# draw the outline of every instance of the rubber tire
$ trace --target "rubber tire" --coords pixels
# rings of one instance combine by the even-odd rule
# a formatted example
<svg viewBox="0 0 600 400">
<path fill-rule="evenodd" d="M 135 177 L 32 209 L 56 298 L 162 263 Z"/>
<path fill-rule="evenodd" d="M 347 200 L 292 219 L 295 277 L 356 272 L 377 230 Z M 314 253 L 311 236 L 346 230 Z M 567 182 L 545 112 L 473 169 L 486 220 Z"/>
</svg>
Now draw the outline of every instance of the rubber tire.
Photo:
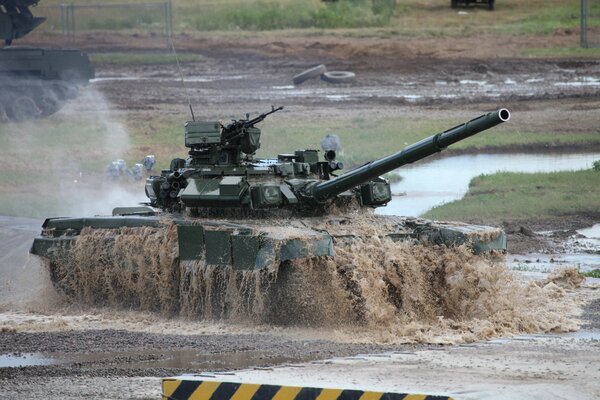
<svg viewBox="0 0 600 400">
<path fill-rule="evenodd" d="M 323 64 L 314 67 L 306 70 L 298 74 L 293 77 L 293 81 L 294 85 L 298 85 L 309 79 L 316 78 L 323 74 L 327 72 L 327 67 Z"/>
<path fill-rule="evenodd" d="M 330 71 L 321 75 L 321 80 L 331 83 L 348 83 L 354 81 L 355 77 L 355 73 L 348 71 Z"/>
<path fill-rule="evenodd" d="M 29 97 L 25 96 L 20 96 L 15 99 L 5 110 L 9 120 L 16 122 L 21 122 L 37 118 L 39 115 L 39 111 L 33 99 Z"/>
<path fill-rule="evenodd" d="M 458 0 L 451 0 L 451 8 L 456 9 L 458 6 Z"/>
<path fill-rule="evenodd" d="M 488 0 L 488 9 L 489 11 L 493 11 L 495 8 L 495 0 Z"/>
<path fill-rule="evenodd" d="M 40 117 L 45 117 L 51 115 L 55 113 L 61 109 L 63 105 L 57 97 L 52 95 L 45 94 L 45 95 L 35 99 L 36 105 L 40 111 Z"/>
<path fill-rule="evenodd" d="M 0 100 L 0 122 L 6 122 L 8 121 L 8 117 L 5 112 L 5 108 L 1 98 Z"/>
</svg>

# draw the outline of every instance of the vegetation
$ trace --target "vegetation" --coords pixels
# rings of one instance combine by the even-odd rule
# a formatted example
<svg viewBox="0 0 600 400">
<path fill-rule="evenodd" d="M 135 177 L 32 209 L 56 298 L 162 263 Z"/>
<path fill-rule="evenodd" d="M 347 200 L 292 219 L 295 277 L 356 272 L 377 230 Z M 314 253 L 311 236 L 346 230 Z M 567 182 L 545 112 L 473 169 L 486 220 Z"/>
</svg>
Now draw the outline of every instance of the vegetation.
<svg viewBox="0 0 600 400">
<path fill-rule="evenodd" d="M 600 48 L 583 48 L 579 47 L 561 48 L 551 47 L 549 48 L 533 48 L 527 49 L 522 51 L 520 55 L 526 57 L 553 57 L 558 58 L 563 57 L 567 58 L 587 56 L 585 57 L 600 57 Z"/>
<path fill-rule="evenodd" d="M 600 269 L 595 269 L 590 271 L 584 272 L 579 272 L 585 277 L 596 278 L 600 278 Z"/>
<path fill-rule="evenodd" d="M 98 53 L 90 55 L 93 63 L 119 64 L 123 65 L 126 64 L 133 65 L 137 64 L 141 65 L 150 64 L 171 64 L 175 63 L 173 54 L 167 53 Z M 202 56 L 197 54 L 182 53 L 178 53 L 177 56 L 180 62 L 195 62 L 204 60 Z"/>
<path fill-rule="evenodd" d="M 348 33 L 363 35 L 447 37 L 487 33 L 514 35 L 533 34 L 576 33 L 579 28 L 579 0 L 532 0 L 525 2 L 518 0 L 504 0 L 497 4 L 496 11 L 490 12 L 483 7 L 472 7 L 461 10 L 451 10 L 449 2 L 434 0 L 340 0 L 336 2 L 280 0 L 223 0 L 219 2 L 212 0 L 180 0 L 172 2 L 175 31 L 188 30 L 253 31 L 307 28 L 328 29 L 351 28 L 377 28 Z M 143 29 L 159 31 L 163 28 L 163 9 L 99 9 L 78 10 L 77 26 L 79 30 L 92 29 Z M 50 18 L 44 29 L 60 30 L 60 12 L 56 9 L 46 9 L 42 12 Z M 590 26 L 600 26 L 600 11 L 591 13 Z M 102 3 L 135 3 L 135 0 L 102 0 Z M 63 0 L 45 0 L 44 6 L 59 5 Z"/>
<path fill-rule="evenodd" d="M 523 173 L 510 173 L 504 172 L 491 175 L 482 175 L 473 179 L 470 184 L 469 190 L 463 199 L 442 205 L 434 208 L 425 214 L 426 217 L 445 220 L 472 220 L 476 219 L 493 220 L 501 219 L 523 220 L 533 218 L 540 218 L 549 219 L 571 214 L 596 213 L 600 208 L 600 178 L 596 172 L 591 170 L 580 170 L 582 171 L 531 174 Z"/>
</svg>

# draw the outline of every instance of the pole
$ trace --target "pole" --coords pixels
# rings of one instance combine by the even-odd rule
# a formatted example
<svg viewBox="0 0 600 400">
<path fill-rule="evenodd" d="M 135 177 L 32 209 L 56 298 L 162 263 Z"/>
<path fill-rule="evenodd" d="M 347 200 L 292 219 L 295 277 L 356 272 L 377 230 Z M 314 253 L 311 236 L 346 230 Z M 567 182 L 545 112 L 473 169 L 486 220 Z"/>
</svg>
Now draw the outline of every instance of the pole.
<svg viewBox="0 0 600 400">
<path fill-rule="evenodd" d="M 587 31 L 587 0 L 581 0 L 580 5 L 580 47 L 584 48 L 588 48 Z"/>
</svg>

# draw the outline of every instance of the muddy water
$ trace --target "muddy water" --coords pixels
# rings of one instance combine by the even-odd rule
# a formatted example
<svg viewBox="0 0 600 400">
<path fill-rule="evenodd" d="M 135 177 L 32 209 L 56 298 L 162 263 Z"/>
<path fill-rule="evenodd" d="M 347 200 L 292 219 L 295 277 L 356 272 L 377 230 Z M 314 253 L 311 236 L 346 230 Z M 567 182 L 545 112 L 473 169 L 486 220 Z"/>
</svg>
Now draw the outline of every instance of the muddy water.
<svg viewBox="0 0 600 400">
<path fill-rule="evenodd" d="M 81 363 L 90 364 L 109 364 L 121 359 L 118 366 L 128 368 L 173 368 L 205 370 L 220 370 L 241 369 L 245 368 L 305 361 L 311 357 L 285 356 L 273 356 L 264 351 L 245 351 L 214 354 L 206 354 L 198 350 L 191 349 L 179 350 L 162 350 L 158 349 L 146 350 L 137 349 L 133 351 L 123 351 L 83 353 L 71 353 L 55 352 L 51 353 L 41 352 L 10 354 L 0 355 L 0 368 L 7 368 Z"/>
<path fill-rule="evenodd" d="M 170 223 L 161 228 L 130 228 L 112 231 L 83 231 L 71 252 L 53 266 L 53 275 L 66 300 L 76 304 L 157 311 L 169 316 L 180 315 L 193 319 L 229 321 L 263 325 L 317 327 L 336 331 L 340 340 L 374 342 L 465 342 L 520 332 L 567 331 L 576 327 L 565 315 L 572 304 L 552 288 L 523 285 L 507 271 L 502 258 L 475 256 L 466 247 L 450 248 L 412 243 L 399 243 L 379 238 L 385 228 L 366 223 L 362 226 L 358 218 L 353 229 L 358 235 L 349 243 L 339 243 L 335 245 L 336 257 L 299 260 L 273 269 L 276 273 L 261 271 L 234 271 L 228 268 L 209 268 L 200 260 L 192 264 L 179 264 L 176 258 L 177 232 Z"/>
<path fill-rule="evenodd" d="M 404 178 L 401 182 L 392 185 L 392 192 L 403 196 L 395 196 L 388 206 L 377 210 L 379 214 L 394 215 L 419 216 L 433 207 L 462 198 L 467 191 L 470 180 L 476 176 L 483 174 L 490 174 L 502 171 L 509 172 L 548 172 L 585 169 L 589 169 L 594 161 L 600 160 L 600 153 L 586 153 L 582 154 L 491 154 L 463 155 L 444 158 L 428 162 L 422 162 L 400 168 L 396 171 Z"/>
<path fill-rule="evenodd" d="M 550 273 L 562 268 L 570 267 L 574 267 L 583 272 L 588 272 L 596 269 L 600 269 L 600 224 L 596 224 L 591 227 L 578 230 L 577 233 L 566 239 L 563 245 L 566 251 L 565 253 L 551 254 L 532 253 L 525 255 L 508 255 L 507 260 L 508 264 L 512 269 L 529 272 L 537 275 Z M 539 235 L 552 235 L 552 232 L 540 232 Z"/>
</svg>

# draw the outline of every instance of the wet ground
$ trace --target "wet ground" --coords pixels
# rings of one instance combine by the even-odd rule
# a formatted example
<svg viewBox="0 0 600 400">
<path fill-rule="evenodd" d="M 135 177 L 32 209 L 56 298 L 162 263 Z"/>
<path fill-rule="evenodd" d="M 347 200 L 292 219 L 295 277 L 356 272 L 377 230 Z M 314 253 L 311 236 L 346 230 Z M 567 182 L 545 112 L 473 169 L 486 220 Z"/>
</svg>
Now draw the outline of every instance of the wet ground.
<svg viewBox="0 0 600 400">
<path fill-rule="evenodd" d="M 158 110 L 166 105 L 186 104 L 188 96 L 204 113 L 225 104 L 239 104 L 252 110 L 262 102 L 292 106 L 297 110 L 299 106 L 322 107 L 343 109 L 349 107 L 370 107 L 414 105 L 434 105 L 476 103 L 482 102 L 508 104 L 516 101 L 596 98 L 600 85 L 600 62 L 588 61 L 567 62 L 539 60 L 506 60 L 491 62 L 424 59 L 419 67 L 384 70 L 358 70 L 355 81 L 344 84 L 331 84 L 316 78 L 294 87 L 290 79 L 307 67 L 306 63 L 274 60 L 248 61 L 238 59 L 208 58 L 202 62 L 182 65 L 183 84 L 178 70 L 172 65 L 140 67 L 106 65 L 99 69 L 93 85 L 103 92 L 115 104 L 129 109 Z M 354 68 L 361 65 L 337 65 L 331 62 L 329 69 Z"/>
<path fill-rule="evenodd" d="M 151 314 L 127 311 L 81 309 L 64 305 L 54 296 L 43 268 L 27 257 L 30 240 L 39 230 L 39 221 L 0 218 L 0 398 L 159 398 L 161 377 L 187 372 L 251 369 L 243 374 L 256 379 L 297 379 L 298 383 L 338 386 L 344 384 L 394 390 L 452 393 L 456 398 L 540 398 L 551 395 L 566 398 L 599 398 L 600 392 L 597 375 L 600 368 L 598 280 L 589 279 L 582 289 L 566 289 L 566 296 L 575 299 L 583 310 L 581 331 L 574 333 L 535 335 L 458 346 L 357 344 L 340 339 L 338 332 L 237 325 L 164 318 Z M 200 115 L 220 117 L 224 108 L 254 112 L 271 103 L 293 105 L 300 118 L 352 117 L 357 110 L 366 110 L 378 116 L 404 113 L 425 117 L 433 110 L 441 114 L 455 108 L 490 108 L 499 104 L 520 110 L 524 122 L 551 129 L 590 131 L 597 115 L 600 80 L 600 62 L 592 60 L 532 60 L 507 57 L 493 59 L 474 50 L 461 60 L 445 52 L 427 58 L 411 52 L 372 57 L 377 47 L 364 46 L 363 53 L 352 51 L 363 41 L 330 47 L 325 43 L 260 44 L 237 54 L 233 50 L 223 52 L 209 42 L 197 41 L 206 62 L 184 65 L 185 86 L 194 104 L 201 104 Z M 146 112 L 180 114 L 186 102 L 175 66 L 126 66 L 100 65 L 93 87 L 104 93 L 116 111 L 132 113 L 141 120 Z M 511 226 L 511 239 L 525 243 L 511 255 L 524 281 L 544 278 L 558 265 L 576 263 L 567 253 L 574 252 L 591 259 L 586 268 L 592 268 L 597 259 L 596 231 L 573 231 L 590 226 L 598 219 L 582 216 L 561 226 Z M 293 88 L 290 77 L 304 69 L 323 61 L 332 69 L 350 69 L 358 73 L 355 84 L 334 86 L 315 79 Z M 558 229 L 569 231 L 560 235 L 544 232 Z M 263 371 L 266 366 L 279 366 Z"/>
</svg>

